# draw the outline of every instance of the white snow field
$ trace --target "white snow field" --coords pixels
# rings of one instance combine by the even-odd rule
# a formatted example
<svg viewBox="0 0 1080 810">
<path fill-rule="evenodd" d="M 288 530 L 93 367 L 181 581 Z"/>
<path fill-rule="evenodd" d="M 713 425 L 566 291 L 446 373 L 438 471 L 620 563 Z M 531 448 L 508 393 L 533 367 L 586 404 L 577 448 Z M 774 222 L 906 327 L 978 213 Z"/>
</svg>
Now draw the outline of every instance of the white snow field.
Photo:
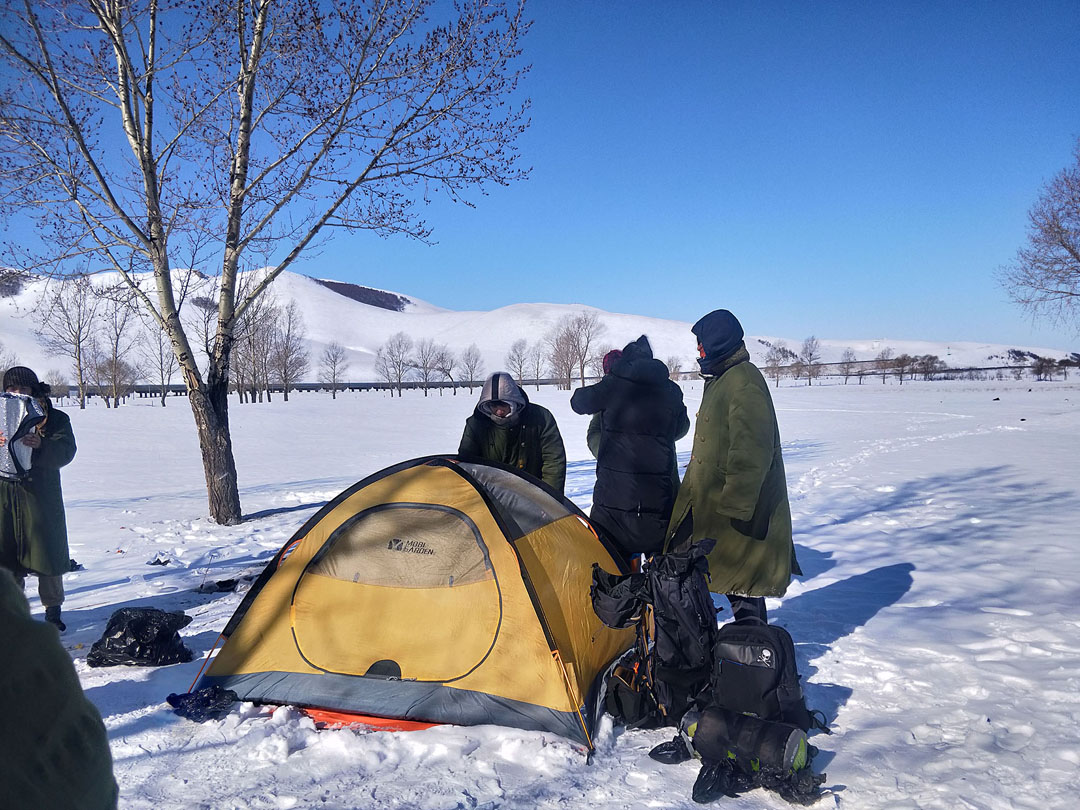
<svg viewBox="0 0 1080 810">
<path fill-rule="evenodd" d="M 783 599 L 769 600 L 770 617 L 793 633 L 810 706 L 826 713 L 835 733 L 813 737 L 829 791 L 817 807 L 876 808 L 1074 808 L 1080 795 L 1080 438 L 1080 383 L 908 383 L 775 388 L 799 555 L 805 573 Z M 89 698 L 99 707 L 108 728 L 123 808 L 129 810 L 343 808 L 590 808 L 594 810 L 689 808 L 698 764 L 660 765 L 647 758 L 648 749 L 671 736 L 667 730 L 626 732 L 605 721 L 591 765 L 578 747 L 554 735 L 499 727 L 441 727 L 403 734 L 356 729 L 319 730 L 297 710 L 240 704 L 226 719 L 197 724 L 174 715 L 164 701 L 169 692 L 186 692 L 243 593 L 199 594 L 200 583 L 254 574 L 322 503 L 371 472 L 410 457 L 454 451 L 476 393 L 425 397 L 415 390 L 398 399 L 381 393 L 305 394 L 231 409 L 243 505 L 250 519 L 232 528 L 208 521 L 201 464 L 188 403 L 176 397 L 163 409 L 147 398 L 114 410 L 69 408 L 80 452 L 63 474 L 73 555 L 86 569 L 67 576 L 66 642 Z M 88 668 L 84 658 L 112 612 L 123 605 L 183 609 L 195 620 L 181 632 L 197 660 L 161 668 Z M 567 442 L 569 496 L 588 510 L 595 470 L 585 444 L 586 419 L 570 412 L 567 393 L 548 388 L 528 393 L 555 413 Z M 758 791 L 719 803 L 734 808 L 785 807 L 779 796 Z M 691 414 L 701 398 L 702 382 L 683 384 Z M 40 615 L 32 579 L 28 586 L 33 610 Z M 684 465 L 691 441 L 678 444 Z M 169 565 L 148 565 L 160 554 Z"/>
</svg>

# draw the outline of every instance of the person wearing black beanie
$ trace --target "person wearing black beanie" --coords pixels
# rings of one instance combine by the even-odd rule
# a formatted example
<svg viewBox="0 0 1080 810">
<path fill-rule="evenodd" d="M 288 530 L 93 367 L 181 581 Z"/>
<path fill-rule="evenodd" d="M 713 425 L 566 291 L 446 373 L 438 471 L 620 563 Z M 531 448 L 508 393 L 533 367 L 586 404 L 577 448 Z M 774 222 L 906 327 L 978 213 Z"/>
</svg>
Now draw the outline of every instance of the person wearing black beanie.
<svg viewBox="0 0 1080 810">
<path fill-rule="evenodd" d="M 765 596 L 783 596 L 793 573 L 800 573 L 794 553 L 790 510 L 777 419 L 767 382 L 750 360 L 740 322 L 729 310 L 719 309 L 704 315 L 691 329 L 698 342 L 699 365 L 706 384 L 695 427 L 693 449 L 668 526 L 666 550 L 680 550 L 708 537 L 717 542 L 708 556 L 712 590 L 727 595 L 736 619 L 751 615 L 766 621 Z"/>
<path fill-rule="evenodd" d="M 671 380 L 668 368 L 654 357 L 648 339 L 644 334 L 621 349 L 605 354 L 605 376 L 597 383 L 576 389 L 569 404 L 578 414 L 593 414 L 587 433 L 588 447 L 597 459 L 596 480 L 590 517 L 610 533 L 625 557 L 650 556 L 661 551 L 679 483 L 675 442 L 689 431 L 689 421 L 680 386 Z"/>
<path fill-rule="evenodd" d="M 66 522 L 59 470 L 72 460 L 77 450 L 69 417 L 49 402 L 50 386 L 40 381 L 32 370 L 24 366 L 13 366 L 3 374 L 4 393 L 33 397 L 44 411 L 45 419 L 30 433 L 18 439 L 32 450 L 29 469 L 17 478 L 0 477 L 0 566 L 9 570 L 21 585 L 29 572 L 38 576 L 38 590 L 47 620 L 62 632 L 67 628 L 61 617 L 61 606 L 64 600 L 62 576 L 70 567 Z"/>
</svg>

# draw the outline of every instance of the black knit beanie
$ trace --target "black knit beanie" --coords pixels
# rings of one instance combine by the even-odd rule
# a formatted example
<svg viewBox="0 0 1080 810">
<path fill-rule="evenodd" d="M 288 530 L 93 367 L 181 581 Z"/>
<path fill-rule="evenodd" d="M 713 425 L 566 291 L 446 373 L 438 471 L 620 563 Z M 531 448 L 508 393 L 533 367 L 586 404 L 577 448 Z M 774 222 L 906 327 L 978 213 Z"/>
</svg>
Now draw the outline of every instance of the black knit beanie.
<svg viewBox="0 0 1080 810">
<path fill-rule="evenodd" d="M 3 377 L 3 390 L 7 391 L 10 387 L 23 386 L 33 389 L 39 385 L 39 380 L 35 373 L 30 368 L 23 366 L 13 366 L 6 371 Z"/>
</svg>

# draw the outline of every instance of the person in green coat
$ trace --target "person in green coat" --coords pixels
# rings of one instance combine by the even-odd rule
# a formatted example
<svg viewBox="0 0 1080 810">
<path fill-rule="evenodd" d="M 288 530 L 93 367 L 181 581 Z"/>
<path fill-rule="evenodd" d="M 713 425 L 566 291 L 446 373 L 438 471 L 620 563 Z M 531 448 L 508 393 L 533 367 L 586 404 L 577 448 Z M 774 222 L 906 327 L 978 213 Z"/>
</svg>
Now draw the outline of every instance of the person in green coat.
<svg viewBox="0 0 1080 810">
<path fill-rule="evenodd" d="M 33 619 L 21 589 L 8 571 L 0 569 L 0 645 L 5 659 L 0 669 L 0 716 L 4 730 L 0 740 L 0 807 L 60 810 L 114 810 L 117 805 L 117 789 L 106 730 L 98 710 L 84 695 L 76 671 L 54 628 Z"/>
<path fill-rule="evenodd" d="M 62 632 L 67 628 L 61 618 L 61 606 L 64 600 L 62 575 L 69 570 L 70 562 L 64 505 L 59 470 L 75 457 L 76 445 L 68 415 L 52 406 L 49 400 L 50 386 L 39 381 L 32 369 L 17 365 L 6 371 L 3 378 L 3 391 L 35 397 L 46 414 L 46 420 L 32 433 L 18 440 L 32 448 L 30 469 L 25 477 L 16 479 L 0 478 L 0 566 L 8 569 L 21 584 L 28 572 L 38 575 L 39 594 L 48 620 Z"/>
<path fill-rule="evenodd" d="M 529 401 L 527 395 L 507 372 L 494 372 L 484 383 L 479 401 L 473 414 L 467 419 L 457 455 L 500 462 L 524 471 L 541 480 L 561 495 L 565 492 L 566 458 L 563 440 L 553 415 L 545 408 Z"/>
<path fill-rule="evenodd" d="M 777 419 L 768 386 L 760 371 L 750 362 L 739 321 L 727 310 L 716 310 L 701 318 L 691 329 L 698 340 L 699 364 L 706 385 L 696 422 L 692 453 L 672 513 L 665 550 L 680 550 L 709 537 L 717 542 L 708 556 L 712 591 L 727 594 L 736 619 L 752 615 L 766 621 L 765 596 L 783 596 L 793 573 L 800 573 L 794 553 L 790 510 Z"/>
</svg>

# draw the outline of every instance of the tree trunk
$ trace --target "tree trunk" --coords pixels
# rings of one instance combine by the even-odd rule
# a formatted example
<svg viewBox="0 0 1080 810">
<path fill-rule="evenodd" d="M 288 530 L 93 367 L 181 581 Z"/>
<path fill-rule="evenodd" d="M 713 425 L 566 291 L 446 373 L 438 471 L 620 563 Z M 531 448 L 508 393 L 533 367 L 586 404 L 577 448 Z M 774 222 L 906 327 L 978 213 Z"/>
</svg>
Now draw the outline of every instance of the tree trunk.
<svg viewBox="0 0 1080 810">
<path fill-rule="evenodd" d="M 237 480 L 237 475 L 228 420 L 227 380 L 215 379 L 211 369 L 210 378 L 201 388 L 189 389 L 189 398 L 199 438 L 205 474 L 210 515 L 215 522 L 224 525 L 234 525 L 239 523 L 242 517 Z"/>
</svg>

